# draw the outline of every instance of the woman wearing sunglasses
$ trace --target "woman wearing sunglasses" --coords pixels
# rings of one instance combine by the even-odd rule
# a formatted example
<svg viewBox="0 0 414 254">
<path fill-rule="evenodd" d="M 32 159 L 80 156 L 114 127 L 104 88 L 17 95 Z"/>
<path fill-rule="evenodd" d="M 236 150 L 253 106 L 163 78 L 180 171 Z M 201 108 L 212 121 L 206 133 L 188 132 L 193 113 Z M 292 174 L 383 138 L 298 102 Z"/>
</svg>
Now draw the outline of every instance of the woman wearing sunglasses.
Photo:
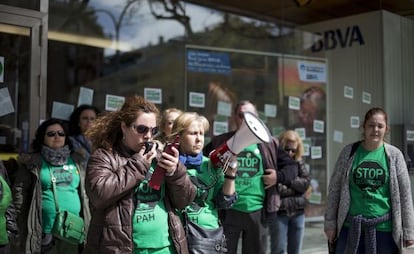
<svg viewBox="0 0 414 254">
<path fill-rule="evenodd" d="M 184 230 L 179 217 L 174 213 L 175 209 L 181 209 L 190 204 L 196 195 L 196 191 L 187 174 L 185 166 L 179 162 L 179 151 L 172 147 L 171 154 L 158 151 L 154 145 L 148 152 L 144 143 L 153 141 L 154 136 L 158 131 L 157 123 L 159 111 L 154 104 L 139 96 L 128 97 L 120 110 L 108 113 L 95 121 L 94 128 L 86 132 L 96 149 L 89 159 L 86 178 L 86 189 L 90 200 L 91 212 L 91 221 L 84 253 L 102 254 L 111 253 L 135 254 L 146 253 L 188 253 Z M 149 183 L 152 179 L 154 168 L 158 166 L 164 179 L 159 189 L 149 187 Z"/>
<path fill-rule="evenodd" d="M 298 133 L 292 130 L 287 130 L 280 135 L 279 138 L 280 145 L 291 158 L 298 162 L 299 166 L 298 176 L 291 181 L 289 185 L 279 183 L 278 188 L 281 200 L 281 204 L 277 216 L 270 223 L 269 228 L 271 236 L 271 254 L 278 254 L 285 253 L 292 254 L 297 254 L 301 253 L 302 244 L 303 240 L 305 223 L 305 218 L 304 211 L 307 201 L 305 197 L 305 193 L 309 187 L 310 183 L 310 178 L 309 173 L 304 164 L 302 157 L 304 152 L 303 143 Z"/>
<path fill-rule="evenodd" d="M 80 159 L 76 156 L 72 156 L 66 129 L 65 124 L 62 120 L 56 119 L 48 119 L 41 124 L 36 131 L 35 138 L 32 144 L 32 153 L 20 155 L 18 160 L 19 168 L 16 178 L 13 190 L 14 194 L 14 198 L 13 202 L 16 208 L 18 225 L 19 225 L 20 249 L 18 253 L 80 253 L 82 246 L 76 244 L 72 244 L 56 238 L 52 235 L 52 229 L 56 214 L 56 201 L 60 210 L 65 210 L 84 218 L 85 223 L 88 219 L 88 205 L 85 198 L 80 174 L 81 168 L 79 163 Z M 53 188 L 52 179 L 56 179 L 55 188 Z"/>
</svg>

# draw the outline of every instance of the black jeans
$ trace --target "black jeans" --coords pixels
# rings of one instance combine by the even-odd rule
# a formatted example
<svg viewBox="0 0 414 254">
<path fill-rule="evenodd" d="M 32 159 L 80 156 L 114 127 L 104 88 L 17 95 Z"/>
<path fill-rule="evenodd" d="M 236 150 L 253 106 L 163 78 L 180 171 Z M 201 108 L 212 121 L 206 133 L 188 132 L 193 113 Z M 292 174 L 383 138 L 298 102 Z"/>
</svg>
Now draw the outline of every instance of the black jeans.
<svg viewBox="0 0 414 254">
<path fill-rule="evenodd" d="M 237 250 L 239 239 L 241 233 L 242 241 L 242 254 L 266 254 L 267 238 L 268 233 L 266 225 L 264 223 L 262 210 L 260 210 L 249 213 L 240 212 L 235 210 L 230 209 L 226 210 L 226 214 L 225 219 L 223 225 L 224 229 L 224 233 L 227 239 L 227 244 L 228 254 L 237 254 Z"/>
<path fill-rule="evenodd" d="M 10 252 L 10 248 L 9 244 L 5 245 L 0 245 L 0 254 L 9 254 Z"/>
</svg>

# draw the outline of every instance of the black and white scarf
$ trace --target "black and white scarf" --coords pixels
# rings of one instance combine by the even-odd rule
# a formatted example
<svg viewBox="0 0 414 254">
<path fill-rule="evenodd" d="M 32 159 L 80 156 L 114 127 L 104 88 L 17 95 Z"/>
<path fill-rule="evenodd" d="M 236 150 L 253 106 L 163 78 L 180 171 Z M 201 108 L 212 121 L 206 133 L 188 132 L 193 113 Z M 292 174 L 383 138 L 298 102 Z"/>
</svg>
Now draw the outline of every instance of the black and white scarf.
<svg viewBox="0 0 414 254">
<path fill-rule="evenodd" d="M 61 166 L 66 164 L 70 155 L 70 150 L 68 146 L 69 145 L 66 145 L 60 148 L 55 149 L 47 146 L 43 145 L 41 149 L 41 154 L 44 159 L 45 160 L 50 164 L 54 166 Z"/>
</svg>

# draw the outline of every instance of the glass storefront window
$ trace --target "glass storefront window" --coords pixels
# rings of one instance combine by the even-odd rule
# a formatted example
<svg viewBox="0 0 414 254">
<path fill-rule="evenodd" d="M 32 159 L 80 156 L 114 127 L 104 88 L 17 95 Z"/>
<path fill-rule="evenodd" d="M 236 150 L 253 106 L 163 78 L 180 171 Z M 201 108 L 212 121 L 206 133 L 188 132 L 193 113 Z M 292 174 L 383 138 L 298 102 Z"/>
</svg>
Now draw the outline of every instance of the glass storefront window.
<svg viewBox="0 0 414 254">
<path fill-rule="evenodd" d="M 232 107 L 240 100 L 250 100 L 256 104 L 262 118 L 276 137 L 285 129 L 296 128 L 305 140 L 307 149 L 306 161 L 315 176 L 317 195 L 326 192 L 326 137 L 325 131 L 326 111 L 326 62 L 322 59 L 308 59 L 302 44 L 303 33 L 287 26 L 240 16 L 181 2 L 167 8 L 154 1 L 141 1 L 119 2 L 97 0 L 86 2 L 51 2 L 49 15 L 48 90 L 47 110 L 50 115 L 56 102 L 63 103 L 70 107 L 76 107 L 81 93 L 86 89 L 93 92 L 93 98 L 90 102 L 102 110 L 113 110 L 108 105 L 108 98 L 117 98 L 137 94 L 153 100 L 161 110 L 172 106 L 187 111 L 196 111 L 208 117 L 212 126 L 207 138 L 234 129 L 230 118 Z M 313 87 L 323 93 L 323 99 L 317 106 L 321 113 L 303 112 L 301 106 L 304 102 L 306 90 Z M 322 77 L 313 77 L 313 73 L 299 70 L 308 66 L 322 68 Z M 321 121 L 315 134 L 312 124 L 313 119 Z M 321 203 L 325 197 L 316 196 L 315 202 Z M 190 55 L 199 57 L 200 62 L 191 59 Z M 60 115 L 63 119 L 69 115 Z M 191 64 L 198 66 L 192 69 Z M 312 119 L 305 121 L 306 116 Z"/>
<path fill-rule="evenodd" d="M 39 8 L 41 0 L 32 1 L 34 0 L 0 0 L 0 4 L 5 5 L 17 7 L 27 9 L 36 10 L 38 11 L 40 7 Z"/>
<path fill-rule="evenodd" d="M 30 97 L 29 92 L 30 56 L 30 31 L 28 28 L 12 25 L 0 24 L 0 91 L 1 107 L 0 114 L 0 159 L 6 161 L 11 157 L 15 157 L 19 151 L 28 151 L 29 145 L 28 134 Z"/>
</svg>

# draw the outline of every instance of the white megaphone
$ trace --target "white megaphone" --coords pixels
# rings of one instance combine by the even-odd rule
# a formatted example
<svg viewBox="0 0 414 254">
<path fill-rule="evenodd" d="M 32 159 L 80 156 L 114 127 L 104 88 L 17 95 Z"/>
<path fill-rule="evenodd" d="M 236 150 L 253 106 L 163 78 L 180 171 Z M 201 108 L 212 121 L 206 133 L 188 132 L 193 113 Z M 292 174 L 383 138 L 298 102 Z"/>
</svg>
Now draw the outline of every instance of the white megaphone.
<svg viewBox="0 0 414 254">
<path fill-rule="evenodd" d="M 253 144 L 258 143 L 269 143 L 271 140 L 271 136 L 270 132 L 264 123 L 257 117 L 253 113 L 247 112 L 243 112 L 243 120 L 242 124 L 235 134 L 223 144 L 209 154 L 209 157 L 214 167 L 222 167 L 227 168 L 228 165 L 232 168 L 235 168 L 237 164 L 237 161 L 230 161 L 231 158 L 239 153 L 246 147 Z"/>
</svg>

